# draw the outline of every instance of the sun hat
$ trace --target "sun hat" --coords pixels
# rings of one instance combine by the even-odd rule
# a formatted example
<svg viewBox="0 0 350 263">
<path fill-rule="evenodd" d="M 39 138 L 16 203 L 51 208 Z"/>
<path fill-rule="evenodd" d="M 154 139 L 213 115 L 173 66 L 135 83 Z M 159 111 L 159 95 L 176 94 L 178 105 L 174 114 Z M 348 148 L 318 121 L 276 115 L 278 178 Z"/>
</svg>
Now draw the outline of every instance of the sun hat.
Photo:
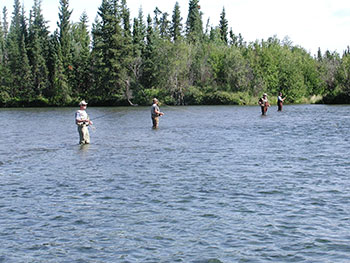
<svg viewBox="0 0 350 263">
<path fill-rule="evenodd" d="M 79 104 L 79 106 L 85 105 L 89 104 L 84 100 L 82 100 Z"/>
</svg>

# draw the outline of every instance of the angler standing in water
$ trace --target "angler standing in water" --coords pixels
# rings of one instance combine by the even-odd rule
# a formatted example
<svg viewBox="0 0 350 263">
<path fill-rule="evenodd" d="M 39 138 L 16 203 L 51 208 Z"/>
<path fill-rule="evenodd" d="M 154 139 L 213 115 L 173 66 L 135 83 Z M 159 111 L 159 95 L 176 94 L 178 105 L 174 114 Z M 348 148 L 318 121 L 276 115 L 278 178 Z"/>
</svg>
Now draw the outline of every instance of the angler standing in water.
<svg viewBox="0 0 350 263">
<path fill-rule="evenodd" d="M 79 103 L 80 108 L 75 114 L 75 120 L 78 127 L 79 137 L 80 137 L 79 144 L 89 144 L 90 142 L 90 138 L 88 128 L 88 126 L 93 124 L 92 121 L 91 122 L 87 113 L 86 112 L 87 104 L 84 100 Z"/>
<path fill-rule="evenodd" d="M 153 104 L 151 108 L 151 116 L 153 125 L 153 129 L 157 129 L 159 124 L 159 116 L 165 115 L 164 114 L 164 113 L 160 111 L 160 109 L 158 105 L 159 103 L 158 99 L 154 98 L 153 100 Z"/>
<path fill-rule="evenodd" d="M 278 111 L 282 111 L 283 105 L 283 103 L 286 97 L 282 98 L 282 92 L 279 92 L 279 94 L 277 98 Z"/>
<path fill-rule="evenodd" d="M 264 93 L 262 98 L 259 99 L 258 103 L 261 107 L 261 109 L 262 115 L 266 115 L 267 110 L 270 105 L 267 98 L 267 94 L 265 93 Z"/>
</svg>

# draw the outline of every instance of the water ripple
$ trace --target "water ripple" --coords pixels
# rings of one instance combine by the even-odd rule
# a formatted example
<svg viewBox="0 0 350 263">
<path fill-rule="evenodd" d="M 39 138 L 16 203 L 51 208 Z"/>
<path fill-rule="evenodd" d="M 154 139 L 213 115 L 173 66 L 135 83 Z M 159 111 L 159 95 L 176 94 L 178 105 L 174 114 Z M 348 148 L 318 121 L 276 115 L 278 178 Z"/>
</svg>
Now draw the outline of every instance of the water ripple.
<svg viewBox="0 0 350 263">
<path fill-rule="evenodd" d="M 271 110 L 266 118 L 261 118 L 258 107 L 190 107 L 182 108 L 196 114 L 186 114 L 178 108 L 165 108 L 166 114 L 161 120 L 159 131 L 150 129 L 149 108 L 91 108 L 88 113 L 98 116 L 110 112 L 107 118 L 96 120 L 96 132 L 91 133 L 92 144 L 84 147 L 75 144 L 77 136 L 72 118 L 76 109 L 24 109 L 0 110 L 0 115 L 6 124 L 0 147 L 0 214 L 0 262 L 191 262 L 195 263 L 236 262 L 344 262 L 350 261 L 348 244 L 350 181 L 348 174 L 350 149 L 347 143 L 350 129 L 349 106 L 297 105 L 285 107 L 285 112 L 278 113 Z M 30 132 L 32 136 L 19 132 L 12 119 L 26 114 L 22 122 L 31 121 Z M 58 127 L 51 119 L 53 112 L 62 124 Z"/>
</svg>

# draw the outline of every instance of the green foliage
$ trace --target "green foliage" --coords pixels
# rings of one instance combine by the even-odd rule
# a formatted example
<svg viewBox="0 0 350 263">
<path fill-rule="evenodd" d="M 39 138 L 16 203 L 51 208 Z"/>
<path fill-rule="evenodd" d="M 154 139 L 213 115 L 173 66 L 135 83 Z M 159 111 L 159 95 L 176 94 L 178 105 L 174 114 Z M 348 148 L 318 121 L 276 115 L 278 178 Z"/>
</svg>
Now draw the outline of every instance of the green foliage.
<svg viewBox="0 0 350 263">
<path fill-rule="evenodd" d="M 189 6 L 188 17 L 186 23 L 186 33 L 187 39 L 191 42 L 197 42 L 202 40 L 203 36 L 202 12 L 200 10 L 199 0 L 190 0 L 189 2 Z"/>
<path fill-rule="evenodd" d="M 220 22 L 219 26 L 220 30 L 220 36 L 222 41 L 227 44 L 228 42 L 228 37 L 227 39 L 228 31 L 228 22 L 226 18 L 225 8 L 224 7 L 220 16 Z"/>
<path fill-rule="evenodd" d="M 220 104 L 226 105 L 230 105 L 228 104 L 235 105 L 240 105 L 239 96 L 236 94 L 224 91 L 215 91 L 213 92 L 208 92 L 204 98 L 204 104 L 215 105 L 222 105 Z"/>
<path fill-rule="evenodd" d="M 5 107 L 3 106 L 7 106 L 8 102 L 9 101 L 11 100 L 11 96 L 8 94 L 9 93 L 5 91 L 5 87 L 2 87 L 1 85 L 0 90 L 0 106 Z"/>
<path fill-rule="evenodd" d="M 155 8 L 153 20 L 149 14 L 145 23 L 141 8 L 137 17 L 131 20 L 126 0 L 103 0 L 90 33 L 88 29 L 88 16 L 83 13 L 78 23 L 72 23 L 68 0 L 60 0 L 58 28 L 50 34 L 41 10 L 41 0 L 35 0 L 28 19 L 18 0 L 14 0 L 14 9 L 9 27 L 7 20 L 7 9 L 4 8 L 0 28 L 0 107 L 19 106 L 63 106 L 76 105 L 81 98 L 89 100 L 90 105 L 128 105 L 132 104 L 149 105 L 153 97 L 159 98 L 164 104 L 173 105 L 226 104 L 237 105 L 256 104 L 257 98 L 266 91 L 274 104 L 278 91 L 288 96 L 288 103 L 312 103 L 320 101 L 327 103 L 350 103 L 350 48 L 341 56 L 335 52 L 318 50 L 317 56 L 313 57 L 301 47 L 293 45 L 288 38 L 281 40 L 274 36 L 266 40 L 259 40 L 247 44 L 241 34 L 235 34 L 232 29 L 228 33 L 228 21 L 223 7 L 218 26 L 211 26 L 208 21 L 205 33 L 203 29 L 202 14 L 199 0 L 189 0 L 189 10 L 184 30 L 179 4 L 175 4 L 171 19 L 167 13 Z"/>
<path fill-rule="evenodd" d="M 182 22 L 182 20 L 179 3 L 177 1 L 174 7 L 172 18 L 172 22 L 170 30 L 172 40 L 175 42 L 181 39 L 181 34 L 183 26 L 181 20 Z"/>
</svg>

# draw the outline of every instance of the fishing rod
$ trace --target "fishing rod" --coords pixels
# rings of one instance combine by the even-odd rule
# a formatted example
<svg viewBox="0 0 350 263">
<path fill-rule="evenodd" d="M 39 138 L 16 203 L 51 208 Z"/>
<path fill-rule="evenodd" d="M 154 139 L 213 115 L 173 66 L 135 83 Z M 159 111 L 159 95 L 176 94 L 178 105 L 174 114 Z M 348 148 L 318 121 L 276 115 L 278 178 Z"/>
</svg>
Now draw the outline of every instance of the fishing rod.
<svg viewBox="0 0 350 263">
<path fill-rule="evenodd" d="M 100 119 L 101 118 L 105 118 L 103 117 L 113 114 L 111 113 L 106 113 L 108 114 L 104 114 L 93 118 L 92 120 Z"/>
<path fill-rule="evenodd" d="M 94 120 L 93 121 L 97 119 L 103 118 L 109 115 L 115 114 L 115 112 L 111 112 L 104 114 L 93 118 L 90 120 Z M 131 105 L 134 106 L 138 104 L 133 104 L 135 105 Z M 117 112 L 122 112 L 120 111 L 119 111 Z"/>
<path fill-rule="evenodd" d="M 97 119 L 103 118 L 113 113 L 107 113 L 109 114 L 104 114 L 96 117 L 92 119 L 91 120 L 91 121 L 95 121 Z M 96 126 L 93 124 L 91 124 L 88 126 L 92 132 L 95 132 L 96 130 Z"/>
<path fill-rule="evenodd" d="M 195 115 L 198 115 L 198 113 L 193 112 L 189 110 L 181 108 L 181 106 L 183 106 L 185 105 L 171 106 L 164 103 L 160 103 L 161 105 L 159 106 L 165 105 L 163 106 L 168 107 L 172 109 L 179 110 Z"/>
</svg>

